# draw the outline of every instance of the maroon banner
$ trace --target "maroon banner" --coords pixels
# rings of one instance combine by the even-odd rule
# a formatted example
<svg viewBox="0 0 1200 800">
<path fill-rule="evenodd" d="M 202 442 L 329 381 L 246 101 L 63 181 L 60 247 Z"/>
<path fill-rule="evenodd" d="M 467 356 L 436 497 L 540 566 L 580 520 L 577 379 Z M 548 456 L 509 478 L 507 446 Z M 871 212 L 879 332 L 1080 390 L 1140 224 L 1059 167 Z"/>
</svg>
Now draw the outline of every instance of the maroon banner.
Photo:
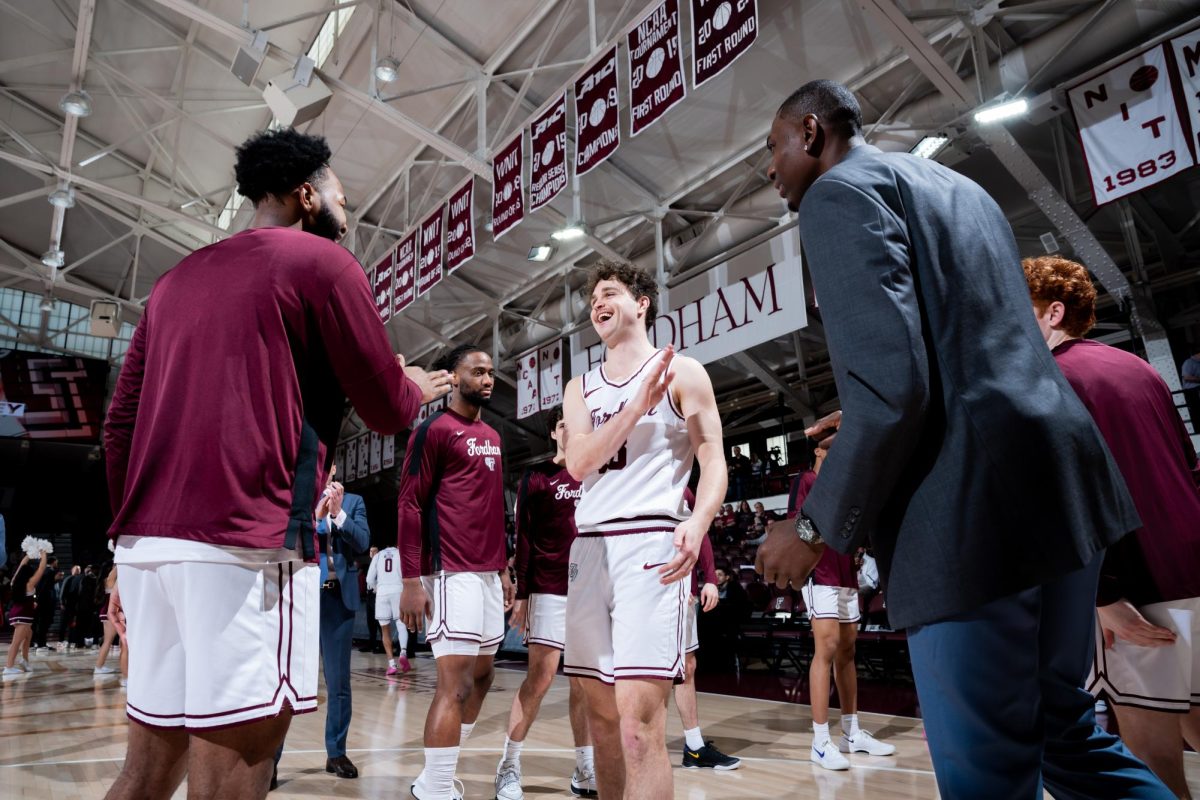
<svg viewBox="0 0 1200 800">
<path fill-rule="evenodd" d="M 522 175 L 523 169 L 523 158 L 522 149 L 523 131 L 515 136 L 512 141 L 496 153 L 493 162 L 492 232 L 494 240 L 498 240 L 502 235 L 522 221 L 524 214 Z"/>
<path fill-rule="evenodd" d="M 617 48 L 615 45 L 610 52 L 599 60 L 575 82 L 576 144 L 575 175 L 583 175 L 603 162 L 615 152 L 620 144 L 619 97 L 617 70 Z"/>
<path fill-rule="evenodd" d="M 639 22 L 627 35 L 628 44 L 630 93 L 630 117 L 631 135 L 636 136 L 656 122 L 672 107 L 686 97 L 686 91 L 681 50 L 678 0 L 665 1 Z"/>
<path fill-rule="evenodd" d="M 395 249 L 388 252 L 376 265 L 373 271 L 373 286 L 376 308 L 385 325 L 393 315 L 393 300 L 392 291 L 394 271 Z"/>
<path fill-rule="evenodd" d="M 566 91 L 556 101 L 530 125 L 531 161 L 530 186 L 530 212 L 536 211 L 545 206 L 566 187 L 568 182 L 566 144 Z"/>
<path fill-rule="evenodd" d="M 423 221 L 420 227 L 420 241 L 417 277 L 417 296 L 421 297 L 430 291 L 443 278 L 442 247 L 442 222 L 445 206 L 441 205 Z"/>
<path fill-rule="evenodd" d="M 407 236 L 402 238 L 395 251 L 394 284 L 394 311 L 393 316 L 397 315 L 413 302 L 415 298 L 416 275 L 415 271 L 418 236 L 418 231 L 414 231 Z"/>
<path fill-rule="evenodd" d="M 693 87 L 698 88 L 704 83 L 717 75 L 747 51 L 756 39 L 758 31 L 757 0 L 691 0 L 693 71 Z"/>
<path fill-rule="evenodd" d="M 445 269 L 446 275 L 450 274 L 473 257 L 475 253 L 475 244 L 473 214 L 473 189 L 474 181 L 473 177 L 467 179 L 465 183 L 450 196 L 448 203 L 449 210 L 446 226 L 445 246 L 446 250 Z"/>
</svg>

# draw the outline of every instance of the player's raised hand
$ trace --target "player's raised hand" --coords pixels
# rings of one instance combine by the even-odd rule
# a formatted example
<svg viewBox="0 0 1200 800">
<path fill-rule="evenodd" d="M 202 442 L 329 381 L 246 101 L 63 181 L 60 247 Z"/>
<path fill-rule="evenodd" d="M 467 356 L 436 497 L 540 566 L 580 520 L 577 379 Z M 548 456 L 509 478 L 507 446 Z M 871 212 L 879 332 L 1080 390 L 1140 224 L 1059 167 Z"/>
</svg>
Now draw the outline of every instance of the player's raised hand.
<svg viewBox="0 0 1200 800">
<path fill-rule="evenodd" d="M 664 355 L 645 377 L 634 399 L 635 408 L 639 409 L 643 415 L 658 405 L 669 388 L 673 375 L 670 366 L 675 354 L 673 345 L 668 345 L 664 350 Z"/>
<path fill-rule="evenodd" d="M 432 605 L 419 578 L 405 578 L 403 584 L 400 601 L 400 615 L 401 621 L 410 632 L 418 631 L 424 621 L 432 618 Z"/>
<path fill-rule="evenodd" d="M 665 585 L 689 577 L 699 556 L 702 539 L 707 532 L 705 528 L 701 527 L 698 521 L 693 517 L 682 522 L 675 528 L 674 544 L 679 552 L 673 560 L 659 568 L 660 582 Z"/>
</svg>

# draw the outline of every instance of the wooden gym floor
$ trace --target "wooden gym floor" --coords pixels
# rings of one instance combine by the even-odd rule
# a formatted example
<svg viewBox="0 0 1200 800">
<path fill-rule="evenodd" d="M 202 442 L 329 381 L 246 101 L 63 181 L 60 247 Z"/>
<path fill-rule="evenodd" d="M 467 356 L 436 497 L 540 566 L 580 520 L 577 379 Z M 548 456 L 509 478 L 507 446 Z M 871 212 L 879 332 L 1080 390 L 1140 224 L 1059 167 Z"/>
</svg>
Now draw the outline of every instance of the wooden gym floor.
<svg viewBox="0 0 1200 800">
<path fill-rule="evenodd" d="M 684 800 L 737 800 L 753 798 L 927 800 L 938 795 L 918 718 L 861 714 L 862 726 L 899 748 L 896 757 L 851 756 L 852 768 L 845 772 L 828 772 L 807 761 L 812 725 L 808 706 L 702 693 L 699 700 L 703 732 L 723 750 L 744 760 L 740 770 L 722 773 L 675 768 L 675 797 Z M 93 678 L 94 653 L 52 654 L 32 657 L 33 673 L 0 685 L 0 794 L 6 799 L 89 800 L 101 798 L 119 770 L 127 739 L 123 692 L 116 675 Z M 347 753 L 361 771 L 358 780 L 340 780 L 324 772 L 324 684 L 319 711 L 295 718 L 279 770 L 280 787 L 271 798 L 403 798 L 422 765 L 421 730 L 433 689 L 434 665 L 428 656 L 414 659 L 414 672 L 390 679 L 384 675 L 384 657 L 354 652 L 352 657 L 354 708 Z M 575 759 L 567 719 L 567 683 L 560 675 L 546 699 L 522 754 L 525 793 L 532 800 L 572 796 L 567 786 Z M 469 800 L 494 797 L 492 778 L 503 743 L 508 710 L 524 671 L 501 668 L 458 766 Z M 682 745 L 681 728 L 673 703 L 668 713 L 668 743 L 673 763 L 678 764 Z M 1193 787 L 1200 789 L 1200 757 L 1189 752 L 1186 763 Z"/>
</svg>

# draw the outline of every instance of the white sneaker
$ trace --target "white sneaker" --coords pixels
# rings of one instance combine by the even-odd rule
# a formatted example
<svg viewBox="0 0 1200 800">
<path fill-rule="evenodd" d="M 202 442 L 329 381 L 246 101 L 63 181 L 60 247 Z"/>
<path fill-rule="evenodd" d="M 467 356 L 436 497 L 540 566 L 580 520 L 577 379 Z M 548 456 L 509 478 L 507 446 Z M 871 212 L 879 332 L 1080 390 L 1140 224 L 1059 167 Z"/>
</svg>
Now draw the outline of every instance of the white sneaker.
<svg viewBox="0 0 1200 800">
<path fill-rule="evenodd" d="M 889 756 L 894 754 L 896 750 L 894 745 L 879 741 L 868 732 L 860 729 L 854 736 L 850 737 L 843 733 L 839 745 L 840 751 L 844 753 L 862 752 L 874 756 Z"/>
<path fill-rule="evenodd" d="M 828 770 L 845 770 L 850 768 L 850 762 L 839 751 L 830 739 L 826 739 L 822 742 L 814 741 L 810 749 L 810 761 Z"/>
<path fill-rule="evenodd" d="M 502 764 L 495 778 L 496 800 L 525 800 L 521 784 L 521 777 L 519 768 L 511 764 Z"/>
<path fill-rule="evenodd" d="M 21 657 L 18 662 L 19 668 L 25 672 L 30 672 L 32 671 L 31 667 L 27 658 Z"/>
<path fill-rule="evenodd" d="M 94 668 L 94 675 L 104 675 L 113 674 L 115 671 L 115 669 L 107 665 Z"/>
<path fill-rule="evenodd" d="M 571 778 L 570 786 L 572 794 L 582 797 L 597 797 L 598 795 L 594 771 L 582 770 L 577 767 L 574 771 Z"/>
<path fill-rule="evenodd" d="M 2 674 L 3 679 L 8 680 L 23 675 L 24 673 L 19 667 L 13 666 L 15 667 L 5 667 Z"/>
</svg>

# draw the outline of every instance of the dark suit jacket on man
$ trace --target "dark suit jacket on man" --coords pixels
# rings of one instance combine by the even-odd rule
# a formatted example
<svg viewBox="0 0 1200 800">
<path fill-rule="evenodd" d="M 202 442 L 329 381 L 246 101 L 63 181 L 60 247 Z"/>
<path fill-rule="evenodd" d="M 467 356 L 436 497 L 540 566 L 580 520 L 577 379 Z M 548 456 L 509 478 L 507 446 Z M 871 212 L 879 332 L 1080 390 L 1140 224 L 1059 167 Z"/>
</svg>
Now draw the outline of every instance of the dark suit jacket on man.
<svg viewBox="0 0 1200 800">
<path fill-rule="evenodd" d="M 365 505 L 360 495 L 346 493 L 344 497 L 342 507 L 347 516 L 343 526 L 333 525 L 333 529 L 328 538 L 328 576 L 339 580 L 341 597 L 348 611 L 357 611 L 361 605 L 358 587 L 358 569 L 355 558 L 369 548 L 370 534 Z M 318 533 L 328 533 L 324 520 L 318 523 Z"/>
<path fill-rule="evenodd" d="M 999 207 L 976 183 L 932 161 L 861 145 L 812 185 L 799 208 L 800 231 L 825 329 L 843 412 L 842 428 L 803 507 L 829 546 L 848 554 L 870 537 L 885 582 L 890 623 L 900 629 L 952 616 L 1084 566 L 1093 555 L 1140 524 L 1122 480 L 1089 415 L 1059 371 L 1037 328 L 1012 231 Z"/>
</svg>

